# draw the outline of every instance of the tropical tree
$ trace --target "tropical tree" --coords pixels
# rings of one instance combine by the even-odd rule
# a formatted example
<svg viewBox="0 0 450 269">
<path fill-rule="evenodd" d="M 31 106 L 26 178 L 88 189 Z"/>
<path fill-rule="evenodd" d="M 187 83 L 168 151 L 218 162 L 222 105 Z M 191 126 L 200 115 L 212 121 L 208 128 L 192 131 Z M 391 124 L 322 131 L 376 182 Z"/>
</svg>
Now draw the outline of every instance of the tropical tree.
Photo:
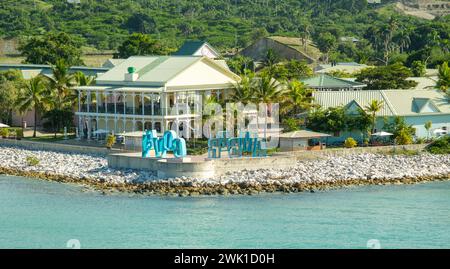
<svg viewBox="0 0 450 269">
<path fill-rule="evenodd" d="M 248 102 L 252 101 L 252 95 L 254 90 L 255 82 L 255 73 L 254 73 L 250 71 L 246 71 L 242 77 L 241 75 L 241 81 L 235 85 L 232 92 L 230 96 L 230 101 L 236 102 L 240 102 L 244 104 L 248 103 Z"/>
<path fill-rule="evenodd" d="M 426 65 L 421 61 L 414 61 L 411 66 L 411 70 L 414 76 L 416 77 L 420 77 L 425 76 L 426 72 Z"/>
<path fill-rule="evenodd" d="M 389 132 L 393 133 L 393 138 L 395 139 L 396 143 L 401 145 L 406 144 L 410 144 L 416 131 L 415 128 L 410 125 L 407 124 L 404 117 L 401 117 L 397 116 L 390 120 L 386 119 L 385 118 L 384 128 Z"/>
<path fill-rule="evenodd" d="M 86 76 L 83 72 L 79 71 L 73 74 L 74 78 L 74 79 L 78 87 L 79 86 L 89 86 L 94 84 L 95 82 L 95 77 L 93 76 Z"/>
<path fill-rule="evenodd" d="M 20 91 L 20 96 L 16 102 L 20 112 L 25 113 L 23 112 L 29 111 L 34 109 L 34 122 L 33 137 L 36 137 L 37 123 L 37 118 L 38 112 L 42 110 L 43 106 L 43 100 L 45 97 L 46 92 L 45 81 L 43 77 L 39 75 L 33 78 L 26 82 L 25 87 Z"/>
<path fill-rule="evenodd" d="M 448 62 L 444 62 L 443 64 L 439 66 L 439 71 L 438 69 L 439 74 L 438 75 L 439 79 L 437 85 L 441 90 L 447 91 L 450 87 L 450 69 L 448 65 Z"/>
<path fill-rule="evenodd" d="M 26 63 L 39 64 L 56 64 L 60 60 L 64 60 L 69 66 L 74 65 L 81 65 L 84 63 L 81 59 L 81 42 L 77 40 L 73 37 L 63 32 L 59 33 L 49 33 L 41 37 L 33 37 L 20 46 L 19 49 L 24 57 Z"/>
<path fill-rule="evenodd" d="M 380 66 L 372 68 L 367 68 L 363 70 L 356 76 L 358 81 L 367 84 L 367 89 L 373 90 L 394 89 L 408 89 L 413 87 L 417 85 L 417 82 L 406 80 L 413 75 L 411 71 L 400 63 L 396 63 L 391 65 L 385 66 Z"/>
<path fill-rule="evenodd" d="M 165 55 L 169 53 L 169 49 L 165 47 L 158 41 L 153 39 L 148 35 L 140 33 L 132 33 L 118 48 L 118 53 L 113 56 L 116 58 L 129 58 L 130 56 L 145 55 Z"/>
<path fill-rule="evenodd" d="M 280 113 L 283 117 L 283 118 L 295 116 L 301 113 L 309 110 L 314 107 L 312 94 L 312 90 L 307 88 L 307 86 L 301 82 L 297 80 L 292 80 L 287 83 L 285 91 L 281 98 L 281 102 Z"/>
<path fill-rule="evenodd" d="M 19 70 L 9 70 L 0 72 L 0 122 L 7 123 L 11 123 L 12 117 L 12 113 L 15 108 L 15 102 L 18 97 L 20 89 L 22 88 L 25 83 L 22 74 Z"/>
<path fill-rule="evenodd" d="M 73 88 L 76 84 L 74 75 L 69 73 L 69 67 L 64 60 L 60 59 L 51 68 L 52 72 L 52 76 L 47 76 L 48 84 L 47 82 L 49 93 L 50 100 L 53 105 L 54 109 L 61 110 L 68 106 L 72 106 L 74 101 L 76 100 L 76 95 Z"/>
<path fill-rule="evenodd" d="M 255 90 L 252 99 L 258 104 L 262 103 L 267 105 L 267 109 L 265 118 L 264 137 L 267 138 L 267 118 L 272 115 L 273 108 L 273 104 L 281 100 L 281 97 L 284 92 L 281 85 L 274 79 L 272 77 L 269 73 L 264 72 L 260 74 L 260 77 L 256 81 Z"/>
<path fill-rule="evenodd" d="M 324 62 L 328 62 L 330 53 L 335 47 L 337 43 L 336 37 L 332 34 L 330 32 L 320 33 L 316 41 L 317 45 L 321 52 L 325 53 L 326 57 Z"/>
<path fill-rule="evenodd" d="M 376 113 L 377 113 L 383 109 L 384 103 L 383 101 L 376 100 L 372 100 L 368 105 L 364 107 L 365 111 L 369 114 L 371 115 L 371 133 L 373 134 L 375 129 L 376 119 Z"/>
<path fill-rule="evenodd" d="M 432 121 L 427 121 L 424 125 L 424 126 L 427 131 L 427 138 L 429 138 L 430 134 L 430 130 L 432 127 Z"/>
<path fill-rule="evenodd" d="M 52 76 L 47 76 L 47 89 L 48 93 L 43 101 L 49 106 L 48 112 L 47 110 L 43 117 L 49 121 L 53 127 L 55 137 L 62 126 L 70 124 L 73 118 L 72 108 L 77 100 L 77 96 L 74 90 L 74 86 L 76 85 L 75 76 L 69 73 L 69 69 L 66 63 L 60 59 L 51 67 L 52 71 Z"/>
</svg>

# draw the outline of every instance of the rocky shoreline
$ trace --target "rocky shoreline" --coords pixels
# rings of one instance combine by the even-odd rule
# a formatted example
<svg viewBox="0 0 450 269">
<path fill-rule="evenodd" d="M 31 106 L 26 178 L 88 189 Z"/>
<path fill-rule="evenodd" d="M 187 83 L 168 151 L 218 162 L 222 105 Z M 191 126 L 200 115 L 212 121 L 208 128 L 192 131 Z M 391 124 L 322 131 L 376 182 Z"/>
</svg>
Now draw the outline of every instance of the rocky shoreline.
<svg viewBox="0 0 450 269">
<path fill-rule="evenodd" d="M 415 183 L 450 179 L 450 155 L 432 155 L 427 153 L 411 156 L 402 155 L 362 154 L 354 154 L 346 156 L 331 156 L 318 160 L 298 161 L 293 169 L 286 170 L 272 169 L 253 171 L 247 170 L 236 172 L 232 172 L 214 179 L 183 178 L 158 179 L 154 173 L 146 171 L 108 169 L 106 158 L 101 156 L 29 150 L 21 148 L 0 146 L 0 174 L 20 176 L 59 182 L 80 184 L 105 193 L 122 192 L 152 195 L 193 196 L 204 195 L 252 195 L 277 192 L 290 193 L 331 189 L 354 186 L 398 184 L 411 184 Z M 26 160 L 30 155 L 40 160 L 38 165 L 29 165 Z"/>
</svg>

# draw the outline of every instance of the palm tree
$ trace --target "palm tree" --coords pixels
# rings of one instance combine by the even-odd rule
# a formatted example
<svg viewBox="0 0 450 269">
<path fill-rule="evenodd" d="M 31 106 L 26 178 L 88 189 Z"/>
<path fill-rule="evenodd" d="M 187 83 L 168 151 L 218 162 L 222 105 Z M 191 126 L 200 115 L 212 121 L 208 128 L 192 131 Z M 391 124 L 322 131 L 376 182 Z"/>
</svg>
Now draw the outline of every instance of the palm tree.
<svg viewBox="0 0 450 269">
<path fill-rule="evenodd" d="M 76 82 L 77 86 L 89 86 L 94 84 L 95 82 L 95 77 L 93 76 L 86 76 L 83 72 L 79 71 L 73 74 L 74 78 L 74 79 Z"/>
<path fill-rule="evenodd" d="M 37 115 L 38 111 L 42 108 L 43 104 L 43 100 L 45 93 L 45 86 L 44 81 L 42 76 L 38 76 L 26 82 L 25 86 L 22 90 L 21 94 L 17 101 L 17 104 L 19 108 L 19 111 L 23 113 L 30 110 L 34 109 L 34 124 L 33 137 L 36 137 L 37 121 Z"/>
<path fill-rule="evenodd" d="M 254 88 L 255 78 L 255 73 L 248 71 L 246 71 L 244 75 L 241 78 L 241 79 L 240 83 L 236 84 L 234 87 L 230 97 L 230 101 L 239 102 L 246 104 L 247 103 L 252 100 L 252 93 Z"/>
<path fill-rule="evenodd" d="M 281 100 L 281 97 L 284 92 L 281 85 L 267 73 L 261 73 L 261 75 L 258 79 L 255 89 L 254 95 L 252 99 L 257 103 L 262 103 L 267 104 L 267 114 L 265 117 L 264 138 L 267 139 L 267 116 L 272 114 L 272 108 L 273 104 Z"/>
<path fill-rule="evenodd" d="M 312 90 L 307 88 L 305 84 L 297 80 L 292 80 L 286 84 L 286 91 L 282 98 L 281 115 L 295 115 L 304 111 L 308 110 L 314 106 L 312 102 L 313 97 L 312 96 Z"/>
<path fill-rule="evenodd" d="M 371 115 L 371 121 L 372 125 L 371 128 L 371 132 L 373 135 L 375 128 L 376 113 L 378 113 L 383 107 L 385 102 L 377 100 L 373 100 L 366 106 L 365 107 L 365 111 Z"/>
<path fill-rule="evenodd" d="M 48 82 L 48 88 L 51 96 L 53 100 L 54 109 L 61 110 L 68 106 L 70 107 L 76 99 L 76 95 L 73 90 L 73 88 L 75 85 L 75 76 L 69 73 L 69 69 L 64 60 L 60 59 L 61 60 L 57 60 L 56 64 L 51 67 L 52 72 L 52 76 L 47 76 Z"/>
</svg>

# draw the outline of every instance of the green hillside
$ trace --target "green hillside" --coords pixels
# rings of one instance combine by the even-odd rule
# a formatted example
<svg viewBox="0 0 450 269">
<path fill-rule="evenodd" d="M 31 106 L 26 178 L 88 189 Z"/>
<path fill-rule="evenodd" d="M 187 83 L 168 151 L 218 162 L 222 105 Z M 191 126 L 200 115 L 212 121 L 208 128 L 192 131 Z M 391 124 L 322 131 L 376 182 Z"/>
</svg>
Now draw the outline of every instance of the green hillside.
<svg viewBox="0 0 450 269">
<path fill-rule="evenodd" d="M 407 33 L 411 42 L 403 41 L 410 44 L 401 46 L 401 52 L 413 53 L 425 48 L 436 47 L 436 44 L 429 45 L 427 34 L 434 33 L 442 40 L 449 40 L 450 26 L 449 16 L 429 21 L 399 14 L 392 8 L 389 1 L 383 5 L 369 5 L 366 0 L 185 0 L 81 0 L 81 4 L 71 4 L 64 0 L 1 0 L 0 5 L 0 35 L 4 38 L 23 38 L 43 34 L 50 31 L 64 31 L 77 37 L 82 44 L 101 50 L 115 50 L 130 33 L 137 32 L 148 34 L 170 48 L 177 48 L 185 39 L 198 39 L 207 40 L 222 51 L 232 50 L 245 47 L 258 37 L 270 35 L 299 37 L 305 36 L 320 44 L 320 35 L 325 32 L 330 32 L 337 41 L 342 37 L 356 37 L 364 42 L 358 48 L 334 46 L 330 58 L 338 60 L 349 60 L 366 61 L 357 56 L 357 50 L 362 54 L 367 54 L 366 49 L 379 50 L 383 45 L 383 37 L 400 38 L 398 33 Z M 388 28 L 392 16 L 395 17 L 396 29 Z M 449 43 L 441 42 L 445 47 L 438 48 L 445 52 Z M 390 35 L 385 32 L 392 30 Z"/>
</svg>

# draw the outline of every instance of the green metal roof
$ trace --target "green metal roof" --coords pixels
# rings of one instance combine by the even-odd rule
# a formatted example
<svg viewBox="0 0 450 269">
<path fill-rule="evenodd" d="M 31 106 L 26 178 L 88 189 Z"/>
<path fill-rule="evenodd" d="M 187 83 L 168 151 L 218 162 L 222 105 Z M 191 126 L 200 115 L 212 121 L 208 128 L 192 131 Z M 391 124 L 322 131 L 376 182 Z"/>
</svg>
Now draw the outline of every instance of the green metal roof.
<svg viewBox="0 0 450 269">
<path fill-rule="evenodd" d="M 202 41 L 186 41 L 182 46 L 177 52 L 173 53 L 173 55 L 178 55 L 191 56 L 199 50 L 202 46 L 206 44 L 207 45 L 212 49 L 212 46 L 207 43 L 208 42 Z"/>
<path fill-rule="evenodd" d="M 310 78 L 300 80 L 305 84 L 312 88 L 361 88 L 366 86 L 366 84 L 334 77 L 331 76 L 326 74 L 320 74 Z"/>
<path fill-rule="evenodd" d="M 360 91 L 315 91 L 313 95 L 315 103 L 320 105 L 324 108 L 340 106 L 348 106 L 356 102 L 359 106 L 364 107 L 368 105 L 373 100 L 382 101 L 384 105 L 381 110 L 377 113 L 377 116 L 413 116 L 418 115 L 443 114 L 450 114 L 450 107 L 449 100 L 442 91 L 438 90 L 366 90 Z M 433 110 L 433 112 L 422 109 L 430 103 Z"/>
<path fill-rule="evenodd" d="M 124 79 L 124 74 L 128 72 L 128 67 L 134 67 L 139 76 L 137 83 L 144 83 L 151 86 L 158 86 L 163 85 L 178 74 L 193 64 L 201 59 L 201 57 L 187 56 L 134 56 L 127 59 L 112 69 L 97 78 L 97 85 L 103 85 L 113 83 L 127 82 Z"/>
</svg>

